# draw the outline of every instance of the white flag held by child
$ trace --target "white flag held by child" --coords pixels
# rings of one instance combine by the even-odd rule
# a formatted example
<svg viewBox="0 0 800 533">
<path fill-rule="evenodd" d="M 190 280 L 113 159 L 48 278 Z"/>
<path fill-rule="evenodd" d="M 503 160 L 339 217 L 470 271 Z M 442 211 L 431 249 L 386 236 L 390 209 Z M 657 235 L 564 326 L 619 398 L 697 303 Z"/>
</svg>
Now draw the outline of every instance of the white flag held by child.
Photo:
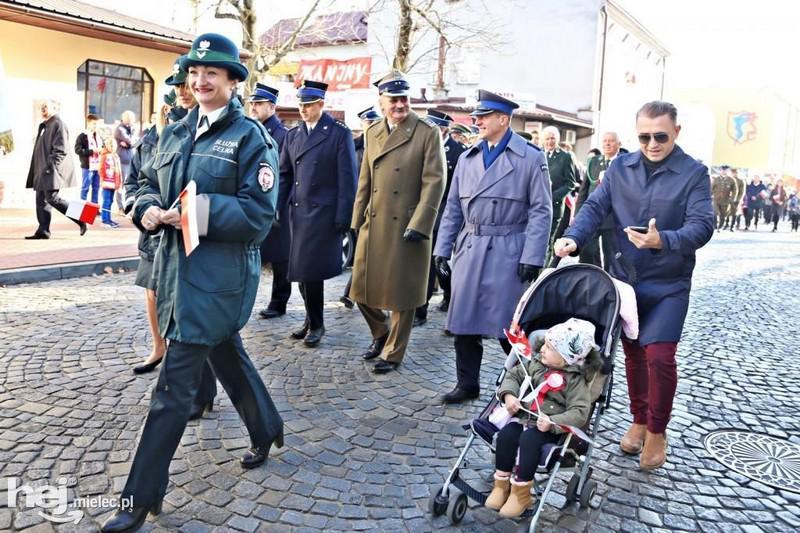
<svg viewBox="0 0 800 533">
<path fill-rule="evenodd" d="M 66 213 L 66 217 L 89 224 L 93 224 L 100 209 L 100 205 L 84 200 L 77 199 L 75 200 L 70 200 Z"/>
<path fill-rule="evenodd" d="M 196 182 L 191 180 L 177 198 L 181 206 L 181 228 L 186 256 L 189 256 L 199 244 L 199 234 L 197 218 L 197 207 Z"/>
</svg>

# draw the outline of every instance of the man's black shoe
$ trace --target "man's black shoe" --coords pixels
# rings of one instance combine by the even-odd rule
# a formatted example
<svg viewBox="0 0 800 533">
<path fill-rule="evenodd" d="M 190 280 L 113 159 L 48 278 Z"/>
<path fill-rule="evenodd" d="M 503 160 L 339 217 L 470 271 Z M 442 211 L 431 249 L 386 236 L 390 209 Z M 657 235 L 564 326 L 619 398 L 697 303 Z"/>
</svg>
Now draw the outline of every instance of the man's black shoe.
<svg viewBox="0 0 800 533">
<path fill-rule="evenodd" d="M 26 241 L 27 240 L 45 240 L 50 238 L 49 234 L 36 233 L 34 234 L 29 236 L 25 236 Z"/>
<path fill-rule="evenodd" d="M 412 327 L 416 327 L 424 325 L 427 321 L 427 317 L 415 317 L 412 323 Z"/>
<path fill-rule="evenodd" d="M 366 352 L 361 355 L 364 360 L 369 360 L 373 359 L 377 357 L 381 354 L 384 347 L 388 338 L 388 333 L 378 339 L 374 339 Z"/>
<path fill-rule="evenodd" d="M 285 310 L 281 311 L 271 308 L 267 308 L 260 311 L 259 314 L 260 317 L 266 319 L 270 319 L 279 317 L 285 314 Z"/>
<path fill-rule="evenodd" d="M 469 400 L 475 399 L 479 397 L 479 390 L 471 391 L 456 387 L 456 388 L 442 397 L 442 402 L 447 404 L 460 403 Z"/>
<path fill-rule="evenodd" d="M 101 529 L 101 533 L 127 533 L 137 531 L 144 523 L 147 517 L 148 511 L 154 515 L 160 514 L 162 507 L 162 502 L 160 501 L 151 506 L 135 507 L 128 511 L 119 510 L 104 523 Z"/>
<path fill-rule="evenodd" d="M 438 310 L 444 312 L 448 312 L 449 308 L 449 300 L 444 300 L 438 305 Z"/>
<path fill-rule="evenodd" d="M 341 296 L 339 300 L 346 308 L 351 309 L 355 306 L 355 302 L 347 296 Z"/>
<path fill-rule="evenodd" d="M 79 231 L 81 236 L 82 236 L 86 233 L 87 229 L 87 225 L 86 223 L 81 221 L 80 223 L 79 221 Z"/>
<path fill-rule="evenodd" d="M 319 328 L 310 330 L 304 339 L 304 344 L 309 347 L 313 347 L 317 346 L 320 342 L 325 332 L 324 326 Z"/>
<path fill-rule="evenodd" d="M 383 360 L 379 360 L 375 365 L 372 370 L 374 374 L 385 374 L 391 371 L 396 370 L 398 363 Z"/>
<path fill-rule="evenodd" d="M 309 328 L 308 323 L 304 323 L 303 327 L 290 333 L 291 338 L 298 340 L 301 340 L 305 338 L 308 332 Z"/>
</svg>

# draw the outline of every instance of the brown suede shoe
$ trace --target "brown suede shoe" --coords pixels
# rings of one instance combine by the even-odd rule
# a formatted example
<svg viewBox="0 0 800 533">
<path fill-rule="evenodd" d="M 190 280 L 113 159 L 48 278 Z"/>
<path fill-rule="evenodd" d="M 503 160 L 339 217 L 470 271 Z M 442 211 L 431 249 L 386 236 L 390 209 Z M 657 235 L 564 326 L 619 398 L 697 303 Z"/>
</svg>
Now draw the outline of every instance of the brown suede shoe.
<svg viewBox="0 0 800 533">
<path fill-rule="evenodd" d="M 508 499 L 511 490 L 510 485 L 510 478 L 498 478 L 495 473 L 494 483 L 494 487 L 487 499 L 485 503 L 486 507 L 497 511 L 501 509 Z"/>
<path fill-rule="evenodd" d="M 660 467 L 666 462 L 667 448 L 667 441 L 666 432 L 657 434 L 647 431 L 643 448 L 640 457 L 640 468 L 647 471 L 654 470 Z"/>
<path fill-rule="evenodd" d="M 620 448 L 624 453 L 633 455 L 641 453 L 643 447 L 646 433 L 646 424 L 637 424 L 633 423 L 622 438 L 620 442 Z"/>
</svg>

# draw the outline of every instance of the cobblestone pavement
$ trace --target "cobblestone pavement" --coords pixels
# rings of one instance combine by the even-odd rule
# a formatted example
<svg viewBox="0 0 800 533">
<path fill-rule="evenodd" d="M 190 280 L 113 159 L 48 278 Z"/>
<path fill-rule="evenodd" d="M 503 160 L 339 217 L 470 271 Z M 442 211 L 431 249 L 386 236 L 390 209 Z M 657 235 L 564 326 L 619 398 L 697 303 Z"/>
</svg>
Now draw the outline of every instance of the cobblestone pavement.
<svg viewBox="0 0 800 533">
<path fill-rule="evenodd" d="M 414 331 L 406 361 L 399 372 L 375 378 L 359 356 L 369 342 L 366 326 L 359 313 L 337 303 L 346 275 L 327 283 L 326 336 L 318 349 L 306 349 L 287 338 L 287 332 L 302 321 L 302 304 L 295 290 L 288 315 L 270 322 L 253 318 L 243 331 L 244 342 L 286 421 L 286 447 L 273 453 L 267 466 L 243 473 L 237 462 L 249 440 L 227 396 L 220 390 L 216 409 L 202 421 L 189 423 L 171 468 L 171 483 L 163 514 L 146 522 L 145 530 L 346 531 L 406 531 L 453 530 L 446 517 L 430 518 L 426 511 L 430 491 L 440 484 L 466 438 L 459 425 L 474 416 L 484 403 L 445 408 L 436 397 L 452 385 L 454 373 L 452 340 L 442 335 L 443 314 L 432 309 L 428 324 Z M 738 428 L 800 441 L 797 311 L 800 300 L 800 240 L 795 233 L 718 234 L 700 254 L 691 308 L 679 354 L 680 381 L 674 416 L 670 426 L 670 461 L 653 474 L 640 472 L 635 458 L 623 456 L 616 445 L 628 422 L 623 362 L 620 357 L 612 407 L 603 422 L 593 473 L 600 485 L 590 510 L 570 506 L 560 510 L 567 474 L 561 475 L 542 522 L 546 531 L 792 531 L 800 530 L 800 495 L 774 489 L 729 471 L 712 459 L 702 446 L 704 436 L 719 428 Z M 120 494 L 156 376 L 135 377 L 130 370 L 148 350 L 142 290 L 133 286 L 133 273 L 0 288 L 0 478 L 19 478 L 32 486 L 63 481 L 69 486 L 68 498 Z M 109 508 L 91 508 L 78 524 L 53 525 L 32 509 L 24 509 L 21 497 L 14 509 L 0 507 L 0 530 L 91 531 L 109 514 Z M 459 529 L 465 531 L 513 531 L 519 526 L 485 509 L 471 507 Z M 484 362 L 485 400 L 503 357 L 493 345 Z M 264 305 L 270 278 L 265 276 L 255 311 Z M 490 471 L 474 473 L 480 482 Z"/>
</svg>

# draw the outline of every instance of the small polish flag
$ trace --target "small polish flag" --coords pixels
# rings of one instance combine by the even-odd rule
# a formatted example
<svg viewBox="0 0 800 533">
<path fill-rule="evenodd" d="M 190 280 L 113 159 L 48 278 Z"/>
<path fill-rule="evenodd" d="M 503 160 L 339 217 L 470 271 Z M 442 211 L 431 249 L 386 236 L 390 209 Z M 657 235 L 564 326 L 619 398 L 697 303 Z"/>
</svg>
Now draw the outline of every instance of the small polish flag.
<svg viewBox="0 0 800 533">
<path fill-rule="evenodd" d="M 178 198 L 181 205 L 181 228 L 186 256 L 188 257 L 199 244 L 199 232 L 197 218 L 197 207 L 196 182 L 192 180 L 187 185 Z"/>
<path fill-rule="evenodd" d="M 77 199 L 75 200 L 70 200 L 66 213 L 67 217 L 90 224 L 93 224 L 100 210 L 100 205 L 85 200 Z"/>
</svg>

